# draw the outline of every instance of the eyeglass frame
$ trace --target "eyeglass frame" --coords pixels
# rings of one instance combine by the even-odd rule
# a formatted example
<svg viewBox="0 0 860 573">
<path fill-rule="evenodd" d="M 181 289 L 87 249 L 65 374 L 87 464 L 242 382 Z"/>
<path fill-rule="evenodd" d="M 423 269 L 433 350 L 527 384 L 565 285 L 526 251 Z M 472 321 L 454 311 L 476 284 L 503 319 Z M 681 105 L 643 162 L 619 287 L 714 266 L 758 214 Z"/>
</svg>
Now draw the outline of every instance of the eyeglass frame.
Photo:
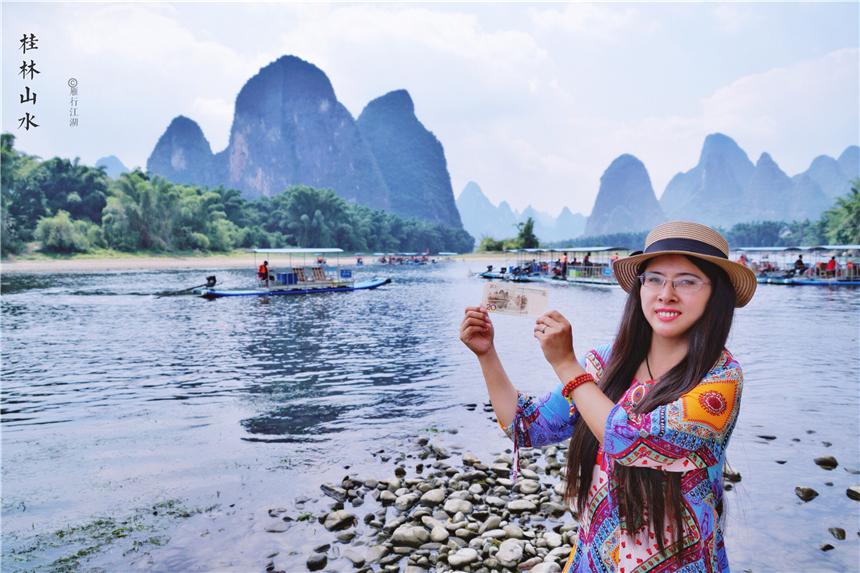
<svg viewBox="0 0 860 573">
<path fill-rule="evenodd" d="M 640 287 L 656 290 L 661 290 L 666 286 L 667 282 L 671 283 L 673 290 L 677 292 L 685 292 L 691 294 L 699 293 L 705 285 L 712 284 L 710 282 L 694 276 L 675 279 L 669 279 L 657 273 L 646 271 L 637 276 L 640 283 Z M 646 276 L 661 278 L 662 282 L 659 287 L 646 285 Z M 696 283 L 699 286 L 692 289 L 688 288 L 680 288 L 676 282 L 685 281 L 690 281 L 691 278 L 701 282 L 695 282 L 689 287 L 694 287 Z"/>
</svg>

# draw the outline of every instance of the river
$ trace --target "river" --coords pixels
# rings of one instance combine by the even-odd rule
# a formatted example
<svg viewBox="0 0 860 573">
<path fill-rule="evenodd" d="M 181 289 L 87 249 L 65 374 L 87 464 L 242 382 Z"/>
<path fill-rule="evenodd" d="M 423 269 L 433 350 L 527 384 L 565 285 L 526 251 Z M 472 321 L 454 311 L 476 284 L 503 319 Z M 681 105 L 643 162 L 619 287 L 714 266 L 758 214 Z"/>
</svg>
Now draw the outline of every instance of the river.
<svg viewBox="0 0 860 573">
<path fill-rule="evenodd" d="M 2 502 L 3 570 L 263 571 L 273 553 L 300 571 L 315 539 L 268 531 L 268 509 L 282 507 L 295 512 L 323 507 L 319 485 L 352 474 L 378 479 L 392 476 L 394 461 L 410 463 L 409 444 L 422 435 L 456 452 L 470 451 L 485 459 L 511 448 L 483 406 L 488 398 L 475 360 L 456 338 L 463 306 L 479 302 L 482 284 L 469 273 L 481 269 L 479 263 L 455 262 L 417 267 L 367 267 L 355 276 L 390 275 L 394 283 L 373 291 L 317 296 L 205 300 L 190 296 L 155 297 L 153 293 L 202 283 L 201 271 L 123 272 L 88 274 L 5 274 L 2 278 Z M 860 397 L 860 290 L 764 285 L 748 308 L 738 310 L 728 346 L 745 370 L 743 405 L 727 458 L 743 478 L 728 495 L 727 549 L 733 571 L 849 571 L 860 562 L 860 503 L 846 497 L 846 488 L 860 484 Z M 572 320 L 577 353 L 611 341 L 625 298 L 619 288 L 549 287 L 550 304 Z M 556 382 L 531 333 L 531 319 L 497 317 L 497 346 L 512 380 L 522 390 L 540 394 Z M 216 271 L 220 284 L 239 287 L 253 280 L 252 271 Z M 795 486 L 813 487 L 821 495 L 806 504 L 795 495 Z M 840 465 L 830 472 L 815 465 L 814 457 L 834 455 Z M 845 528 L 848 539 L 836 540 L 827 529 Z"/>
</svg>

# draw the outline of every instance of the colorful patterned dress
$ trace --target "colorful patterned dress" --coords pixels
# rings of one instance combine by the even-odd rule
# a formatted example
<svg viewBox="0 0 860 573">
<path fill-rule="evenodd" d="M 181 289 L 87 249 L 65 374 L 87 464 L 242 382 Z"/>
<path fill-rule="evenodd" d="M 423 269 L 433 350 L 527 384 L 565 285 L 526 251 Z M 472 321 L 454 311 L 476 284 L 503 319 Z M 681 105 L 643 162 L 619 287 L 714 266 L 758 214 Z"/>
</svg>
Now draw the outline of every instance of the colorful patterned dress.
<svg viewBox="0 0 860 573">
<path fill-rule="evenodd" d="M 599 449 L 588 499 L 588 509 L 580 518 L 578 534 L 563 573 L 592 573 L 603 572 L 634 573 L 679 571 L 683 573 L 728 572 L 729 567 L 717 510 L 722 501 L 725 452 L 739 412 L 743 376 L 740 366 L 725 349 L 717 362 L 698 386 L 672 403 L 658 407 L 646 414 L 635 414 L 631 410 L 653 386 L 654 381 L 641 382 L 635 379 L 608 416 L 603 447 Z M 671 521 L 667 516 L 664 546 L 670 549 L 672 559 L 659 552 L 654 532 L 644 527 L 634 535 L 623 530 L 614 496 L 617 483 L 613 470 L 617 464 L 683 473 L 681 484 L 684 503 L 684 530 L 680 563 L 673 558 L 678 552 L 677 546 L 672 547 Z M 515 447 L 539 447 L 569 439 L 580 416 L 561 394 L 562 383 L 551 392 L 538 400 L 520 392 L 515 420 L 504 431 L 514 441 Z M 599 380 L 608 361 L 611 346 L 603 346 L 589 352 L 584 360 L 584 368 Z"/>
</svg>

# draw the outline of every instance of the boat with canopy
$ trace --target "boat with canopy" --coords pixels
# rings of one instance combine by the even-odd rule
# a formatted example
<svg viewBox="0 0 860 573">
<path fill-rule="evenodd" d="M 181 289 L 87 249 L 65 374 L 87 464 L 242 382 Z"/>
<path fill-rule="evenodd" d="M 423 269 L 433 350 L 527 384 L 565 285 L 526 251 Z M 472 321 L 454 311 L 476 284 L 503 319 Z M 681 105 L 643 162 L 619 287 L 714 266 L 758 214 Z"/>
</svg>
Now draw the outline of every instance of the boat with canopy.
<svg viewBox="0 0 860 573">
<path fill-rule="evenodd" d="M 354 280 L 351 269 L 341 268 L 339 258 L 343 250 L 338 248 L 258 248 L 249 250 L 254 253 L 255 269 L 258 254 L 273 255 L 288 255 L 288 262 L 285 272 L 276 272 L 272 274 L 266 272 L 258 273 L 257 287 L 246 289 L 224 289 L 211 286 L 199 289 L 200 296 L 210 299 L 224 297 L 247 296 L 278 296 L 316 294 L 374 289 L 391 282 L 391 278 L 379 277 L 358 281 Z M 333 274 L 327 273 L 325 255 L 335 255 L 336 261 Z M 308 256 L 313 257 L 311 265 L 306 264 Z"/>
<path fill-rule="evenodd" d="M 860 286 L 860 272 L 855 264 L 860 254 L 860 244 L 848 244 L 844 245 L 831 245 L 784 247 L 744 247 L 732 249 L 738 255 L 737 261 L 752 269 L 756 274 L 758 283 L 794 286 Z"/>
</svg>

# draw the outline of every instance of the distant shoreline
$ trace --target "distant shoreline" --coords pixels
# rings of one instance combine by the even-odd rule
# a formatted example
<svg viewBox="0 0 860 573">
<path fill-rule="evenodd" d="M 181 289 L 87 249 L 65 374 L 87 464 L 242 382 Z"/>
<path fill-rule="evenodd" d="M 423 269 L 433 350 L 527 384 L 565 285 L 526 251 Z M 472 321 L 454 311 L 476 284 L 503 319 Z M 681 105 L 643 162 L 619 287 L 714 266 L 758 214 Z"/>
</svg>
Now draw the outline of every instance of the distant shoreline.
<svg viewBox="0 0 860 573">
<path fill-rule="evenodd" d="M 239 251 L 230 253 L 217 254 L 149 255 L 121 254 L 106 256 L 80 255 L 67 258 L 19 258 L 0 261 L 0 273 L 83 273 L 146 270 L 225 269 L 255 269 L 254 253 Z M 503 253 L 470 253 L 449 257 L 454 260 L 478 263 L 495 264 L 499 261 L 503 261 L 510 256 Z M 287 255 L 273 254 L 269 258 L 273 270 L 287 266 L 289 259 Z M 377 257 L 366 254 L 363 258 L 366 266 L 372 268 L 394 268 L 400 265 L 385 265 L 376 263 Z M 353 254 L 339 257 L 340 264 L 346 266 L 355 266 L 356 258 Z M 308 266 L 314 263 L 313 257 L 307 257 L 304 264 Z M 256 260 L 258 265 L 263 259 L 259 253 Z M 294 263 L 299 264 L 300 258 L 293 256 Z M 333 264 L 336 257 L 329 257 L 329 264 Z"/>
</svg>

